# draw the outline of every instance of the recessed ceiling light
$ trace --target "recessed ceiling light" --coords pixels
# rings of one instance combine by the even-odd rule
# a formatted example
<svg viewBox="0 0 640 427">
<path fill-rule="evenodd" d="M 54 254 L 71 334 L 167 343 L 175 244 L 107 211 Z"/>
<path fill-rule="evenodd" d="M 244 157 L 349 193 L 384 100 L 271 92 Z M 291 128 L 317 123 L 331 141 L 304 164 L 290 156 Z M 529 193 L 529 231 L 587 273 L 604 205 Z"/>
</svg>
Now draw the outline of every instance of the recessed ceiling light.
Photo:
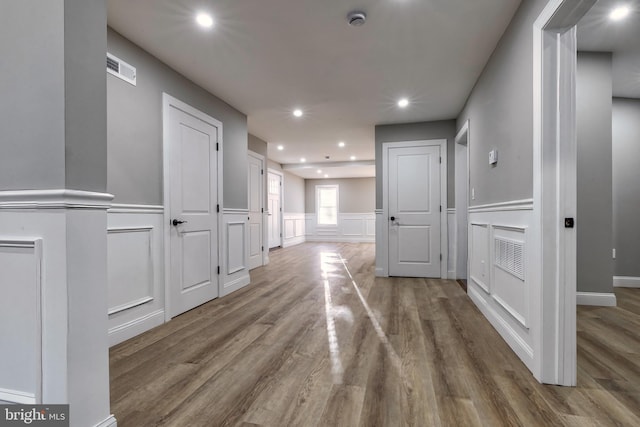
<svg viewBox="0 0 640 427">
<path fill-rule="evenodd" d="M 356 156 L 351 156 L 350 159 L 351 160 L 353 161 L 356 160 Z"/>
<path fill-rule="evenodd" d="M 338 143 L 339 148 L 340 147 L 341 148 L 345 147 L 345 142 L 341 141 Z"/>
<path fill-rule="evenodd" d="M 303 111 L 300 109 L 296 109 L 293 111 L 293 115 L 296 117 L 301 117 L 303 115 Z"/>
<path fill-rule="evenodd" d="M 323 173 L 322 172 L 322 170 L 318 169 L 317 172 L 319 174 Z"/>
<path fill-rule="evenodd" d="M 300 158 L 300 162 L 304 163 L 305 161 L 306 163 L 306 158 L 302 157 L 304 158 Z"/>
<path fill-rule="evenodd" d="M 327 178 L 330 176 L 327 174 L 325 174 L 324 177 Z"/>
<path fill-rule="evenodd" d="M 617 21 L 622 19 L 628 16 L 630 12 L 630 10 L 628 6 L 621 6 L 616 8 L 611 12 L 609 16 L 611 20 Z"/>
<path fill-rule="evenodd" d="M 284 146 L 283 145 L 279 145 L 278 144 L 277 149 L 280 151 L 284 150 Z"/>
<path fill-rule="evenodd" d="M 212 16 L 206 13 L 198 13 L 196 17 L 196 22 L 201 26 L 205 28 L 209 28 L 213 27 L 214 22 Z"/>
<path fill-rule="evenodd" d="M 406 108 L 409 104 L 409 100 L 407 98 L 403 98 L 398 101 L 398 106 L 401 108 Z"/>
</svg>

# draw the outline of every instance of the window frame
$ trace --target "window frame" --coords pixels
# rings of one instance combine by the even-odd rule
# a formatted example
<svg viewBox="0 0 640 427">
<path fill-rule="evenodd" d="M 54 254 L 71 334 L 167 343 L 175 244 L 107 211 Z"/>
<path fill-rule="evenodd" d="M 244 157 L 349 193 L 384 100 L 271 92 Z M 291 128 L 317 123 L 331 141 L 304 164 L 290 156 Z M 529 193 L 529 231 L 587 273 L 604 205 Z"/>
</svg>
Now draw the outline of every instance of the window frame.
<svg viewBox="0 0 640 427">
<path fill-rule="evenodd" d="M 318 227 L 337 227 L 339 219 L 339 184 L 322 184 L 315 186 L 315 203 L 316 219 L 316 223 Z M 335 217 L 336 219 L 335 223 L 329 224 L 320 222 L 320 194 L 322 189 L 335 189 L 336 196 L 335 205 L 335 209 L 336 213 Z"/>
</svg>

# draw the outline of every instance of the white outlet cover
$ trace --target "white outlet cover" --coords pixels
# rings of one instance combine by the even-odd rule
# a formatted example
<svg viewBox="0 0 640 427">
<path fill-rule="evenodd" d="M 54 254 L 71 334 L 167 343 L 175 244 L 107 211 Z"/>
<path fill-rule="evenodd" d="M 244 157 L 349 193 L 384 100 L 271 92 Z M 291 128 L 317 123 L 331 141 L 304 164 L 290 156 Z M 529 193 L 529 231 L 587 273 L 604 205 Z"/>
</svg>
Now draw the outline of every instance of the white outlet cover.
<svg viewBox="0 0 640 427">
<path fill-rule="evenodd" d="M 498 158 L 498 154 L 497 150 L 494 149 L 489 152 L 489 162 L 491 165 L 496 164 L 497 164 Z"/>
</svg>

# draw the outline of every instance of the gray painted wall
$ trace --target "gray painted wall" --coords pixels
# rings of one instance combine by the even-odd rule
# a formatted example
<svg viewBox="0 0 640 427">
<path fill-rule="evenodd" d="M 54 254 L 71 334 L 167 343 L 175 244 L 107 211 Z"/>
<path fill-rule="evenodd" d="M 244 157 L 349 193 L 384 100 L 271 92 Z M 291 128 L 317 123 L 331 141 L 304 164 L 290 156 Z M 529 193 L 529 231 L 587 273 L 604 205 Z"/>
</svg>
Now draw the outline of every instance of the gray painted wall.
<svg viewBox="0 0 640 427">
<path fill-rule="evenodd" d="M 315 189 L 316 185 L 339 185 L 339 213 L 373 213 L 375 210 L 375 190 L 376 178 L 356 178 L 334 179 L 305 180 L 305 213 L 316 213 L 316 193 Z"/>
<path fill-rule="evenodd" d="M 383 206 L 382 195 L 383 182 L 382 163 L 382 144 L 386 142 L 394 142 L 418 140 L 443 139 L 447 139 L 447 154 L 448 158 L 447 171 L 448 189 L 447 193 L 448 203 L 448 207 L 455 207 L 455 201 L 454 193 L 455 189 L 455 161 L 454 140 L 456 132 L 456 120 L 444 120 L 442 121 L 411 123 L 403 124 L 383 125 L 379 125 L 375 127 L 376 189 L 376 208 L 381 210 Z"/>
<path fill-rule="evenodd" d="M 109 28 L 107 35 L 108 51 L 137 68 L 137 86 L 133 86 L 111 75 L 107 76 L 108 173 L 108 191 L 115 195 L 116 203 L 162 204 L 163 193 L 162 146 L 162 92 L 166 93 L 198 109 L 223 123 L 223 153 L 224 163 L 223 172 L 224 194 L 223 206 L 227 208 L 246 209 L 248 205 L 247 182 L 247 148 L 248 144 L 247 119 L 245 115 L 187 79 L 117 33 Z"/>
<path fill-rule="evenodd" d="M 470 119 L 470 153 L 469 157 L 471 189 L 475 188 L 475 200 L 470 200 L 470 206 L 531 198 L 533 194 L 533 53 L 533 23 L 548 1 L 544 0 L 529 0 L 523 1 L 490 58 L 458 118 L 458 127 L 462 126 L 466 120 Z M 498 164 L 494 167 L 489 165 L 488 154 L 493 148 L 498 150 Z"/>
<path fill-rule="evenodd" d="M 613 246 L 616 250 L 616 258 L 614 262 L 614 276 L 640 277 L 640 169 L 638 165 L 640 161 L 640 99 L 613 98 L 613 105 L 613 229 Z"/>
<path fill-rule="evenodd" d="M 578 145 L 577 154 L 577 181 L 578 204 L 576 224 L 577 228 L 577 290 L 585 292 L 612 292 L 613 263 L 612 258 L 612 115 L 612 70 L 611 53 L 587 53 L 579 52 L 577 66 L 577 80 L 576 84 Z"/>
<path fill-rule="evenodd" d="M 46 1 L 29 0 L 3 2 L 0 22 L 4 37 L 0 37 L 0 52 L 2 56 L 0 63 L 0 89 L 3 99 L 0 103 L 0 128 L 2 132 L 2 154 L 0 158 L 0 190 L 65 188 L 65 128 L 64 109 L 65 97 L 64 74 L 64 5 L 62 1 Z"/>
<path fill-rule="evenodd" d="M 283 194 L 283 213 L 305 213 L 305 186 L 304 179 L 285 171 L 283 174 L 283 185 L 284 189 Z"/>
</svg>

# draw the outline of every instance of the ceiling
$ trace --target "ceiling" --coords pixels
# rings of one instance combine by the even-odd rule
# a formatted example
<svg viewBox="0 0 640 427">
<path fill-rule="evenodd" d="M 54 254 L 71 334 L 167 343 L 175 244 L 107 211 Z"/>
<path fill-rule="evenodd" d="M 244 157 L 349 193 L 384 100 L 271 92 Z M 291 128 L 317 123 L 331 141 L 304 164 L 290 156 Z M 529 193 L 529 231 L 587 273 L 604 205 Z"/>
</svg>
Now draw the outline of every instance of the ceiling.
<svg viewBox="0 0 640 427">
<path fill-rule="evenodd" d="M 640 0 L 599 0 L 578 24 L 577 37 L 579 51 L 594 51 L 613 52 L 613 95 L 619 97 L 640 98 Z M 631 12 L 625 19 L 618 21 L 612 21 L 609 17 L 610 12 L 622 3 L 630 6 Z"/>
<path fill-rule="evenodd" d="M 250 132 L 269 143 L 269 158 L 283 164 L 298 164 L 303 156 L 310 163 L 343 162 L 348 165 L 352 155 L 358 160 L 374 160 L 374 125 L 379 124 L 415 122 L 455 118 L 461 110 L 472 88 L 521 0 L 217 0 L 108 0 L 108 25 L 173 68 L 247 115 Z M 374 166 L 359 166 L 357 170 L 346 167 L 333 167 L 334 177 L 360 176 L 366 167 L 368 176 L 374 176 Z M 367 13 L 367 23 L 360 27 L 349 27 L 346 14 L 355 8 Z M 214 15 L 215 27 L 208 31 L 194 23 L 195 13 L 205 11 Z M 410 106 L 399 109 L 396 102 L 402 97 L 409 98 Z M 303 109 L 304 115 L 298 119 L 291 114 L 295 108 Z M 302 176 L 305 169 L 290 169 Z M 338 141 L 346 142 L 344 148 L 338 148 Z M 278 144 L 285 146 L 281 152 L 275 148 Z"/>
</svg>

